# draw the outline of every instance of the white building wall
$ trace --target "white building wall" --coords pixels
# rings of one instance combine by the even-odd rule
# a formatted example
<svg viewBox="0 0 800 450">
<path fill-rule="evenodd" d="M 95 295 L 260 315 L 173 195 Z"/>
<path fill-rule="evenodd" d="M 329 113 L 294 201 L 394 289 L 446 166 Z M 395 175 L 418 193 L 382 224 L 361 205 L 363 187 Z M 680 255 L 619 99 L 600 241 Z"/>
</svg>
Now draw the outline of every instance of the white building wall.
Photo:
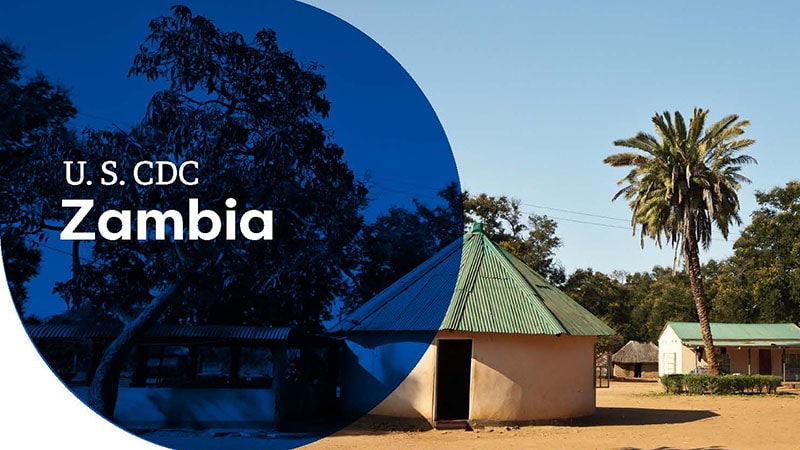
<svg viewBox="0 0 800 450">
<path fill-rule="evenodd" d="M 676 373 L 684 373 L 684 360 L 683 353 L 684 347 L 680 339 L 671 326 L 667 325 L 658 338 L 658 376 L 666 375 Z"/>
</svg>

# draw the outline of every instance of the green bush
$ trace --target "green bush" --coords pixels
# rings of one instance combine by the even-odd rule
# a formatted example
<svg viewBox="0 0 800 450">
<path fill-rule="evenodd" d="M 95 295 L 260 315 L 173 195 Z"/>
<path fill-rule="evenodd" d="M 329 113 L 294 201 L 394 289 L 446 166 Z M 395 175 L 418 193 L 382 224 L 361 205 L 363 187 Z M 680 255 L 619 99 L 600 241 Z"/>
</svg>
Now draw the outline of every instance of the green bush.
<svg viewBox="0 0 800 450">
<path fill-rule="evenodd" d="M 712 384 L 712 380 L 710 380 L 710 376 L 706 375 L 691 375 L 683 378 L 683 384 L 685 385 L 686 391 L 690 394 L 703 394 L 709 390 L 709 386 Z"/>
<path fill-rule="evenodd" d="M 716 394 L 723 394 L 730 393 L 739 392 L 738 385 L 739 379 L 742 377 L 732 376 L 721 376 L 719 377 L 711 377 L 714 379 L 711 383 L 711 393 Z"/>
<path fill-rule="evenodd" d="M 724 395 L 754 393 L 775 393 L 782 382 L 782 378 L 778 376 L 756 375 L 727 375 L 715 376 L 700 374 L 672 374 L 659 377 L 666 393 L 675 394 L 685 393 L 698 395 L 703 394 L 715 394 Z"/>
<path fill-rule="evenodd" d="M 683 374 L 670 374 L 668 375 L 664 375 L 660 377 L 661 383 L 667 393 L 674 394 L 678 394 L 682 392 L 683 380 L 682 382 Z"/>
</svg>

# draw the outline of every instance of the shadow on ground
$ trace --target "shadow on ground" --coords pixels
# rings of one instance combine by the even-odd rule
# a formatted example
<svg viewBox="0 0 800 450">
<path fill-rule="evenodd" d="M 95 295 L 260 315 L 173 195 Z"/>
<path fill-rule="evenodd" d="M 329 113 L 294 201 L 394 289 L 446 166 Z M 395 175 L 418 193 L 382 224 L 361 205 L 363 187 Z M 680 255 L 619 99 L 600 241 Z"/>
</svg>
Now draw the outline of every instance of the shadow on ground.
<svg viewBox="0 0 800 450">
<path fill-rule="evenodd" d="M 718 416 L 716 413 L 705 410 L 684 410 L 662 409 L 629 408 L 625 407 L 598 407 L 595 414 L 591 416 L 574 420 L 570 425 L 579 426 L 607 426 L 630 425 L 648 425 L 682 423 L 690 422 Z"/>
</svg>

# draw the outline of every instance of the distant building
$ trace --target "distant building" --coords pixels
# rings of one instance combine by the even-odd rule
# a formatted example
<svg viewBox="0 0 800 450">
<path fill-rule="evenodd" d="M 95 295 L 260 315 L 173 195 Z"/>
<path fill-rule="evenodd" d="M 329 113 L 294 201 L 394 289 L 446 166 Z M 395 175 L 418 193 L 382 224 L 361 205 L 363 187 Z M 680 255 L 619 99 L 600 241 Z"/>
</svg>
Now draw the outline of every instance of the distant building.
<svg viewBox="0 0 800 450">
<path fill-rule="evenodd" d="M 424 421 L 434 425 L 450 421 L 468 421 L 474 423 L 504 423 L 567 418 L 591 415 L 595 412 L 595 345 L 597 335 L 613 335 L 614 331 L 519 260 L 488 239 L 477 224 L 463 239 L 452 244 L 353 312 L 331 331 L 345 336 L 347 345 L 342 392 L 343 407 L 352 406 L 366 387 L 379 381 L 405 345 L 418 347 L 422 356 L 410 374 L 390 395 L 371 411 L 371 415 Z"/>
<path fill-rule="evenodd" d="M 645 343 L 634 341 L 628 341 L 620 350 L 613 354 L 611 358 L 613 363 L 613 376 L 617 378 L 633 378 L 658 379 L 658 347 L 651 343 Z"/>
<path fill-rule="evenodd" d="M 781 376 L 785 381 L 800 381 L 800 327 L 792 323 L 767 324 L 711 323 L 712 336 L 718 353 L 717 357 L 722 373 L 760 374 Z M 678 373 L 704 373 L 707 367 L 703 354 L 704 350 L 699 323 L 675 322 L 667 322 L 659 337 L 659 375 Z"/>
</svg>

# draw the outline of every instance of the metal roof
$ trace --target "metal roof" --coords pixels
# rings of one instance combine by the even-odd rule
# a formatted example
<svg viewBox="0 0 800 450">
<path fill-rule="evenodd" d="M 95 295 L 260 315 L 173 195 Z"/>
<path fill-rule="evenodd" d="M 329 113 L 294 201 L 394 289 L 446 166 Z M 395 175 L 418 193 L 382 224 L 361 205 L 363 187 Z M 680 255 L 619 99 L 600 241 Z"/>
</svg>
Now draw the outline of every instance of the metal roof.
<svg viewBox="0 0 800 450">
<path fill-rule="evenodd" d="M 286 341 L 293 329 L 288 327 L 229 326 L 205 325 L 198 325 L 197 326 L 156 324 L 145 332 L 142 338 L 148 340 L 174 340 L 178 339 L 195 341 L 200 340 L 214 340 L 256 342 Z M 44 324 L 40 325 L 30 325 L 26 327 L 27 334 L 33 339 L 113 339 L 122 331 L 122 327 L 111 325 L 90 326 L 70 325 L 55 325 Z"/>
<path fill-rule="evenodd" d="M 718 323 L 711 323 L 711 332 L 715 345 L 724 346 L 740 346 L 747 347 L 770 346 L 800 346 L 800 327 L 792 323 L 766 324 Z M 699 323 L 685 322 L 667 322 L 664 328 L 671 327 L 685 346 L 702 346 L 703 342 Z"/>
<path fill-rule="evenodd" d="M 614 331 L 519 260 L 505 251 L 486 237 L 479 225 L 462 238 L 451 244 L 354 311 L 331 329 L 332 332 L 381 331 L 432 331 L 441 330 L 527 334 L 612 335 Z"/>
</svg>

